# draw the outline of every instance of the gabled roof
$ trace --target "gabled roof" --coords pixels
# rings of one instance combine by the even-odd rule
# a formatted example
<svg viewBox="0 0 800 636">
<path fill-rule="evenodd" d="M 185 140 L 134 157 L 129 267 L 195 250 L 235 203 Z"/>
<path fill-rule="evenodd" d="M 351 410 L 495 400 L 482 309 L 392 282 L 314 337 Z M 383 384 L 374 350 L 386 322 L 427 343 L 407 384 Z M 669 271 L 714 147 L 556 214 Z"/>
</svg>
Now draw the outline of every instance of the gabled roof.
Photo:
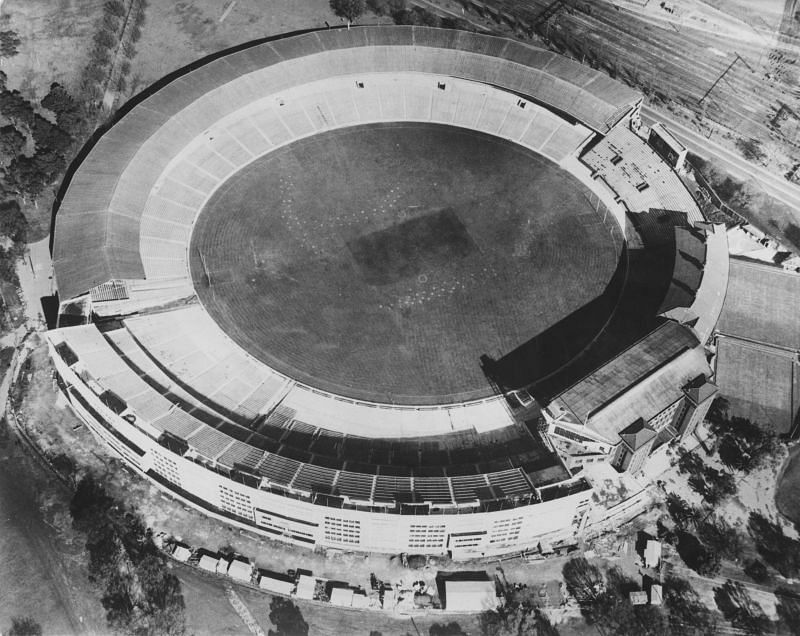
<svg viewBox="0 0 800 636">
<path fill-rule="evenodd" d="M 675 402 L 684 396 L 683 388 L 693 378 L 701 374 L 711 375 L 711 371 L 702 346 L 684 351 L 675 359 L 647 377 L 634 386 L 622 396 L 595 413 L 586 425 L 612 442 L 616 441 L 618 432 L 628 424 L 639 418 L 647 422 Z"/>
<path fill-rule="evenodd" d="M 699 343 L 696 337 L 690 329 L 671 320 L 663 324 L 604 365 L 590 374 L 556 397 L 559 403 L 571 412 L 581 422 L 586 424 L 594 414 L 622 396 L 625 392 L 675 359 L 681 354 L 696 347 Z M 633 421 L 634 417 L 624 421 L 623 425 Z M 687 378 L 680 386 L 685 384 Z"/>
</svg>

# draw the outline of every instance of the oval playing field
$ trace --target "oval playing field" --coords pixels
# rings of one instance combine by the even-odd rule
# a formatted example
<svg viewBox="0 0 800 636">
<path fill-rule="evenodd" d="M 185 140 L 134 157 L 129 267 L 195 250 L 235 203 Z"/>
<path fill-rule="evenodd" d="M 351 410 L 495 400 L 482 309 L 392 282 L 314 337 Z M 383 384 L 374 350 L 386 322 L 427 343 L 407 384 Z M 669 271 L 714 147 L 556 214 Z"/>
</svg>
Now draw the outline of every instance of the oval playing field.
<svg viewBox="0 0 800 636">
<path fill-rule="evenodd" d="M 240 345 L 266 363 L 293 378 L 335 393 L 378 402 L 436 403 L 485 397 L 491 391 L 479 363 L 480 356 L 512 350 L 601 295 L 617 266 L 622 243 L 602 224 L 606 211 L 577 179 L 540 155 L 514 143 L 468 129 L 419 123 L 358 126 L 316 135 L 271 152 L 234 175 L 212 197 L 199 216 L 191 242 L 192 275 L 200 300 L 219 325 Z"/>
</svg>

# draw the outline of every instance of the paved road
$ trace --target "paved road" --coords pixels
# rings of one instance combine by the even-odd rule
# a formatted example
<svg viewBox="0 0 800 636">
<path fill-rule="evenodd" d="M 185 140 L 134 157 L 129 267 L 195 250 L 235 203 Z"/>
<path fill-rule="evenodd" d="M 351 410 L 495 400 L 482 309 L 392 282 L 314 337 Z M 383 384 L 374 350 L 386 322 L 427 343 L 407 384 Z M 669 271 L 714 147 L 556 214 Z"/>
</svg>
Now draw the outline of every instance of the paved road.
<svg viewBox="0 0 800 636">
<path fill-rule="evenodd" d="M 642 110 L 642 120 L 647 126 L 656 121 L 665 122 L 671 133 L 692 152 L 705 159 L 717 159 L 734 176 L 741 179 L 753 178 L 759 182 L 768 194 L 794 209 L 795 216 L 800 223 L 800 186 L 786 180 L 783 176 L 760 166 L 751 163 L 742 158 L 736 151 L 732 151 L 687 125 L 660 111 L 644 106 Z"/>
</svg>

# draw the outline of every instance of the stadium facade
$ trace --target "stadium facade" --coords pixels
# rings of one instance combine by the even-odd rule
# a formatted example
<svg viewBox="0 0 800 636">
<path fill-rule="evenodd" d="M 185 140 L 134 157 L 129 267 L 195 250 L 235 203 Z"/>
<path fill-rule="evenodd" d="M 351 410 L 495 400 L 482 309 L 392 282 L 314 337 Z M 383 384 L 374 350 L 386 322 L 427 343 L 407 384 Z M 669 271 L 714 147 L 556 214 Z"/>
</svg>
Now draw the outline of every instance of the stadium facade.
<svg viewBox="0 0 800 636">
<path fill-rule="evenodd" d="M 681 178 L 638 130 L 639 95 L 605 75 L 548 51 L 509 40 L 464 32 L 413 27 L 371 27 L 316 32 L 243 47 L 175 76 L 129 108 L 96 142 L 72 177 L 55 218 L 53 258 L 61 304 L 58 328 L 47 334 L 61 389 L 93 434 L 160 487 L 213 516 L 297 545 L 367 551 L 449 554 L 456 558 L 495 555 L 535 547 L 573 543 L 590 520 L 592 486 L 583 476 L 585 464 L 606 461 L 620 471 L 638 471 L 655 447 L 691 435 L 716 393 L 707 345 L 721 309 L 729 274 L 725 230 L 707 223 Z M 189 243 L 196 218 L 211 195 L 237 171 L 263 155 L 299 139 L 345 126 L 398 121 L 426 122 L 467 128 L 510 140 L 540 154 L 575 176 L 605 205 L 626 248 L 617 278 L 604 299 L 615 308 L 602 331 L 587 345 L 549 365 L 524 345 L 482 365 L 494 391 L 475 401 L 428 404 L 370 402 L 328 392 L 274 370 L 238 346 L 199 304 L 190 273 Z"/>
</svg>

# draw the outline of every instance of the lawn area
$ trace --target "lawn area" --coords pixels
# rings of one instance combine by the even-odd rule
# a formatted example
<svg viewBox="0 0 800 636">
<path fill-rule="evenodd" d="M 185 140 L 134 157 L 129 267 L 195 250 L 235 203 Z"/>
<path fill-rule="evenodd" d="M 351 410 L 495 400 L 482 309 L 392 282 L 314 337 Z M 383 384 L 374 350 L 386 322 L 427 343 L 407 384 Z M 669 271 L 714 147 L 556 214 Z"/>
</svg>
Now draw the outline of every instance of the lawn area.
<svg viewBox="0 0 800 636">
<path fill-rule="evenodd" d="M 580 182 L 548 160 L 513 143 L 462 128 L 406 123 L 354 127 L 317 135 L 272 152 L 241 170 L 214 194 L 197 220 L 190 249 L 195 286 L 205 307 L 229 335 L 252 354 L 290 376 L 338 393 L 378 401 L 445 402 L 486 396 L 491 391 L 478 362 L 482 354 L 502 355 L 537 335 L 601 295 L 617 267 L 620 250 L 603 224 L 604 208 L 596 209 Z M 601 326 L 605 316 L 594 317 Z"/>
</svg>

